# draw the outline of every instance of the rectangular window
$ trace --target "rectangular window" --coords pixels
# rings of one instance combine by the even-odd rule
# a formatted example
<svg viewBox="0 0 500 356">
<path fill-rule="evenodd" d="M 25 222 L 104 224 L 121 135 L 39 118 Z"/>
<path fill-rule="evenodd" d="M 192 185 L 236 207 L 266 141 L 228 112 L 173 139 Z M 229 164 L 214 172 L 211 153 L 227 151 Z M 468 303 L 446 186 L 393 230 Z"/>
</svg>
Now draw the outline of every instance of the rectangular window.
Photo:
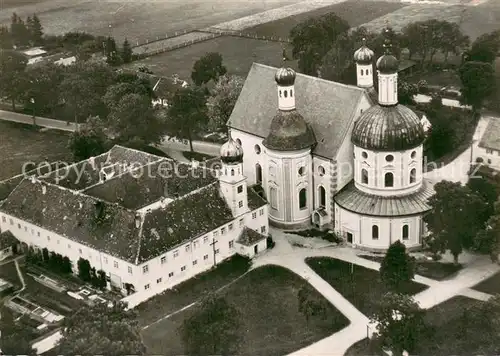
<svg viewBox="0 0 500 356">
<path fill-rule="evenodd" d="M 131 274 L 132 274 L 132 267 L 130 266 L 128 266 L 128 273 Z"/>
<path fill-rule="evenodd" d="M 230 240 L 232 241 L 229 241 L 229 248 L 233 248 L 234 246 L 234 240 Z"/>
<path fill-rule="evenodd" d="M 79 253 L 82 254 L 82 249 L 79 249 Z M 116 262 L 115 261 L 115 263 L 116 263 Z"/>
<path fill-rule="evenodd" d="M 190 245 L 186 245 L 185 247 L 185 251 L 188 252 L 190 251 Z"/>
<path fill-rule="evenodd" d="M 114 261 L 114 267 L 117 268 L 118 268 L 118 262 L 116 261 Z"/>
<path fill-rule="evenodd" d="M 50 241 L 50 236 L 47 236 L 47 241 Z"/>
<path fill-rule="evenodd" d="M 221 235 L 224 235 L 226 232 L 226 228 L 224 227 L 222 228 L 221 229 Z"/>
<path fill-rule="evenodd" d="M 143 274 L 150 272 L 149 271 L 148 265 L 144 265 L 142 269 L 143 270 Z"/>
<path fill-rule="evenodd" d="M 60 244 L 60 240 L 58 240 L 55 242 L 59 245 Z"/>
<path fill-rule="evenodd" d="M 206 244 L 208 243 L 208 236 L 205 236 L 203 239 L 203 243 Z"/>
<path fill-rule="evenodd" d="M 27 232 L 28 228 L 25 226 L 24 228 L 25 232 Z"/>
<path fill-rule="evenodd" d="M 181 268 L 181 272 L 185 271 L 186 270 L 186 266 L 182 266 Z"/>
<path fill-rule="evenodd" d="M 252 219 L 256 219 L 257 215 L 256 211 L 255 213 L 254 211 L 252 214 Z"/>
<path fill-rule="evenodd" d="M 197 240 L 196 239 L 193 243 L 193 247 L 195 250 L 198 246 L 199 248 L 199 241 Z"/>
<path fill-rule="evenodd" d="M 213 234 L 214 237 L 217 237 L 218 235 L 218 231 L 214 231 Z"/>
<path fill-rule="evenodd" d="M 237 187 L 237 193 L 242 193 L 243 191 L 243 185 L 241 185 Z"/>
<path fill-rule="evenodd" d="M 4 216 L 2 216 L 2 222 L 6 223 L 4 222 L 6 222 L 6 217 Z"/>
<path fill-rule="evenodd" d="M 233 230 L 233 224 L 232 223 L 228 225 L 228 227 L 229 231 Z"/>
<path fill-rule="evenodd" d="M 145 290 L 148 290 L 150 288 L 150 284 L 146 284 L 144 287 Z"/>
<path fill-rule="evenodd" d="M 107 257 L 103 257 L 103 260 L 106 265 L 108 262 L 108 261 Z"/>
<path fill-rule="evenodd" d="M 13 219 L 9 219 L 10 226 L 11 225 L 13 225 Z"/>
<path fill-rule="evenodd" d="M 239 225 L 241 228 L 244 224 L 244 219 L 240 219 L 239 221 Z"/>
<path fill-rule="evenodd" d="M 21 229 L 21 224 L 18 223 L 18 228 Z"/>
<path fill-rule="evenodd" d="M 162 282 L 162 278 L 158 278 L 157 280 L 157 284 L 161 283 Z"/>
<path fill-rule="evenodd" d="M 34 235 L 34 229 L 31 229 L 31 234 Z"/>
<path fill-rule="evenodd" d="M 197 265 L 197 260 L 195 260 L 191 263 L 194 265 L 192 266 Z"/>
<path fill-rule="evenodd" d="M 491 149 L 486 149 L 486 153 L 488 154 L 492 154 L 493 152 L 493 150 Z"/>
<path fill-rule="evenodd" d="M 260 209 L 259 214 L 259 216 L 263 216 L 264 214 L 264 209 Z"/>
<path fill-rule="evenodd" d="M 240 209 L 241 208 L 243 207 L 243 201 L 239 201 L 238 205 Z"/>
<path fill-rule="evenodd" d="M 37 235 L 39 238 L 40 236 L 40 232 L 38 230 Z"/>
<path fill-rule="evenodd" d="M 71 245 L 69 243 L 67 246 L 68 249 L 71 249 Z"/>
<path fill-rule="evenodd" d="M 175 250 L 173 254 L 174 259 L 175 258 L 179 256 L 179 251 L 177 250 Z"/>
<path fill-rule="evenodd" d="M 208 259 L 208 254 L 204 255 L 203 259 L 206 260 Z"/>
<path fill-rule="evenodd" d="M 161 257 L 161 261 L 160 259 L 161 263 L 161 264 L 165 264 L 166 262 L 166 256 Z"/>
<path fill-rule="evenodd" d="M 169 278 L 173 277 L 174 273 L 175 272 L 170 272 L 168 275 Z"/>
<path fill-rule="evenodd" d="M 215 254 L 219 254 L 219 249 L 216 249 L 215 252 Z"/>
<path fill-rule="evenodd" d="M 266 233 L 266 226 L 261 226 L 261 233 Z"/>
</svg>

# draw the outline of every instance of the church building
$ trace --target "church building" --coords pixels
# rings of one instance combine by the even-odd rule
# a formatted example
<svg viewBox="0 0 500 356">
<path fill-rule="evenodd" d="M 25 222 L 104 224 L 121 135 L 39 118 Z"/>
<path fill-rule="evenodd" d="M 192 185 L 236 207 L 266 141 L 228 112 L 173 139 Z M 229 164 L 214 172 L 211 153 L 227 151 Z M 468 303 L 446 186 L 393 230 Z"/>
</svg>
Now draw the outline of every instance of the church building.
<svg viewBox="0 0 500 356">
<path fill-rule="evenodd" d="M 419 247 L 426 232 L 422 217 L 430 208 L 426 201 L 434 193 L 432 188 L 423 178 L 423 147 L 425 132 L 420 118 L 410 109 L 398 103 L 398 59 L 391 54 L 390 41 L 386 39 L 385 54 L 377 60 L 374 71 L 374 53 L 365 44 L 354 53 L 357 75 L 357 87 L 296 73 L 290 68 L 276 68 L 254 63 L 247 78 L 228 123 L 231 138 L 241 145 L 244 151 L 243 170 L 251 185 L 256 184 L 269 203 L 269 220 L 272 225 L 286 229 L 302 228 L 311 224 L 320 227 L 333 229 L 351 245 L 370 250 L 386 250 L 395 240 L 400 240 L 409 248 Z M 378 89 L 373 88 L 375 72 L 378 77 Z"/>
</svg>

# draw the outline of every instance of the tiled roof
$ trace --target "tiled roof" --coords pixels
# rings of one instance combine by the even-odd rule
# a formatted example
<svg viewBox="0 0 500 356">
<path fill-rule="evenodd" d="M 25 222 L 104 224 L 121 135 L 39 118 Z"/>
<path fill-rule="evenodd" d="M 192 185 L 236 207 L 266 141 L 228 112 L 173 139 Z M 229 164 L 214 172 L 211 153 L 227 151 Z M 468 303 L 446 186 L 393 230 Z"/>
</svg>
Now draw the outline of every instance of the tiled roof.
<svg viewBox="0 0 500 356">
<path fill-rule="evenodd" d="M 267 205 L 267 201 L 258 194 L 253 188 L 249 187 L 248 186 L 247 193 L 248 204 L 250 211 L 253 211 Z"/>
<path fill-rule="evenodd" d="M 253 230 L 246 227 L 245 227 L 240 235 L 240 236 L 237 241 L 238 243 L 246 246 L 250 246 L 262 240 L 267 238 L 267 237 Z"/>
<path fill-rule="evenodd" d="M 176 200 L 169 204 L 163 209 L 153 210 L 145 216 L 142 232 L 141 247 L 138 255 L 138 259 L 137 263 L 141 263 L 149 259 L 154 256 L 158 256 L 175 246 L 185 241 L 209 232 L 224 224 L 234 220 L 232 213 L 219 191 L 219 184 L 215 183 L 192 194 L 184 198 Z"/>
<path fill-rule="evenodd" d="M 71 191 L 62 187 L 26 178 L 17 187 L 0 206 L 1 211 L 70 239 L 128 261 L 134 261 L 139 247 L 138 232 L 135 223 L 135 212 L 122 208 L 115 204 L 102 204 L 102 218 L 97 218 L 97 199 Z"/>
<path fill-rule="evenodd" d="M 432 187 L 424 180 L 422 188 L 418 191 L 410 195 L 386 197 L 369 194 L 362 192 L 357 189 L 352 181 L 337 194 L 334 199 L 337 204 L 345 209 L 362 215 L 373 216 L 402 216 L 419 214 L 430 210 L 431 208 L 427 203 L 428 199 L 435 194 Z"/>
<path fill-rule="evenodd" d="M 500 151 L 500 119 L 494 118 L 490 118 L 487 126 L 481 139 L 479 143 L 479 147 Z"/>
<path fill-rule="evenodd" d="M 163 159 L 159 161 L 120 175 L 115 176 L 103 183 L 94 186 L 84 191 L 84 193 L 108 202 L 117 203 L 126 208 L 136 210 L 153 203 L 163 198 L 170 198 L 181 197 L 193 191 L 208 185 L 216 181 L 215 173 L 201 167 L 197 168 L 192 168 L 190 164 L 181 164 L 168 159 Z"/>
<path fill-rule="evenodd" d="M 3 232 L 0 235 L 0 250 L 2 250 L 12 246 L 17 243 L 18 243 L 18 241 L 12 233 L 8 230 Z"/>
<path fill-rule="evenodd" d="M 354 86 L 345 85 L 297 73 L 295 82 L 296 104 L 297 109 L 311 126 L 316 137 L 318 143 L 314 150 L 315 154 L 331 159 L 337 152 L 343 142 L 349 127 L 354 118 L 355 111 L 362 97 L 367 95 L 365 90 Z M 272 119 L 276 114 L 278 107 L 278 100 L 276 92 L 276 85 L 274 78 L 277 68 L 254 63 L 246 79 L 245 83 L 229 120 L 231 127 L 264 138 L 268 136 Z"/>
</svg>

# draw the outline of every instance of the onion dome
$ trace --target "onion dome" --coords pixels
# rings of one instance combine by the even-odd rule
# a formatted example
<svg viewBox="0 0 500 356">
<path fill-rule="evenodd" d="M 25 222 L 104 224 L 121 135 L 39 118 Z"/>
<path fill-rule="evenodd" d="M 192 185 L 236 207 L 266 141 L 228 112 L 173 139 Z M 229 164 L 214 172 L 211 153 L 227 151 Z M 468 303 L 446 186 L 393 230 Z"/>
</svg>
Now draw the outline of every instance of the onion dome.
<svg viewBox="0 0 500 356">
<path fill-rule="evenodd" d="M 228 141 L 221 146 L 220 153 L 221 161 L 225 163 L 243 163 L 243 150 L 241 146 L 235 141 L 230 137 Z"/>
<path fill-rule="evenodd" d="M 295 109 L 290 111 L 279 111 L 277 115 L 272 119 L 269 135 L 264 139 L 263 144 L 268 149 L 279 151 L 292 151 L 310 148 L 316 144 L 315 134 L 309 124 L 305 120 Z"/>
<path fill-rule="evenodd" d="M 294 70 L 290 68 L 285 68 L 283 67 L 278 69 L 275 75 L 275 79 L 276 83 L 280 86 L 290 86 L 294 85 L 296 74 Z"/>
<path fill-rule="evenodd" d="M 359 49 L 355 51 L 354 56 L 354 61 L 359 64 L 371 64 L 373 60 L 374 54 L 374 52 L 366 46 L 366 39 L 363 39 L 363 44 Z"/>
<path fill-rule="evenodd" d="M 376 65 L 379 72 L 383 74 L 390 74 L 397 73 L 399 68 L 399 62 L 397 58 L 391 54 L 391 50 L 390 50 L 392 46 L 389 38 L 386 38 L 384 45 L 385 51 L 384 55 L 380 57 L 377 61 Z M 390 29 L 386 29 L 386 37 L 388 34 Z"/>
<path fill-rule="evenodd" d="M 355 123 L 353 129 L 351 139 L 352 143 L 357 146 L 365 149 L 377 151 L 400 151 L 414 148 L 421 145 L 425 139 L 425 135 L 423 127 L 419 118 L 413 111 L 405 106 L 398 104 L 398 105 L 387 107 L 376 105 L 365 111 Z"/>
</svg>

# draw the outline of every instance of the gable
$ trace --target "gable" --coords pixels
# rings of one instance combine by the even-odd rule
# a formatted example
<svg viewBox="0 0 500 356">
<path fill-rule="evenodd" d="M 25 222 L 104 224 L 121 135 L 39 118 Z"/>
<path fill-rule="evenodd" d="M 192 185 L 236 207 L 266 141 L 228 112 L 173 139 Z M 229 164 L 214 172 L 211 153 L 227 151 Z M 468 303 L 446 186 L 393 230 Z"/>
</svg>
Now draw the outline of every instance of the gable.
<svg viewBox="0 0 500 356">
<path fill-rule="evenodd" d="M 318 143 L 313 152 L 315 154 L 327 158 L 331 158 L 335 156 L 346 136 L 362 97 L 367 95 L 364 89 L 337 83 L 297 73 L 295 84 L 296 100 L 296 107 L 298 111 L 312 127 Z M 264 138 L 268 135 L 272 119 L 278 111 L 278 102 L 276 85 L 274 78 L 277 68 L 254 63 L 251 68 L 239 97 L 229 120 L 228 125 L 232 128 Z"/>
</svg>

